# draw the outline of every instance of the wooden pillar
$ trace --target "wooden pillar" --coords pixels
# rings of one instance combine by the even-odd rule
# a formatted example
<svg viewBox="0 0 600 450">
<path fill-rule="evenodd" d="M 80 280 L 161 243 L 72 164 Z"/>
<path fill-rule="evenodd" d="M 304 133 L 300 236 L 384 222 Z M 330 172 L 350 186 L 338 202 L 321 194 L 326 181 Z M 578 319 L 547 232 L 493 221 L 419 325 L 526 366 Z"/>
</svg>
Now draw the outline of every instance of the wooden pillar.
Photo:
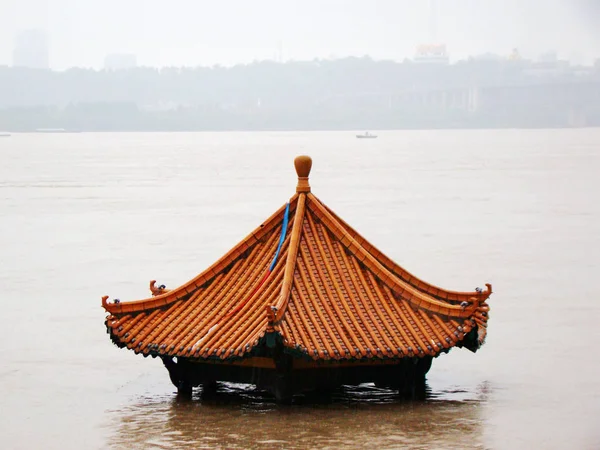
<svg viewBox="0 0 600 450">
<path fill-rule="evenodd" d="M 178 397 L 182 398 L 191 399 L 192 395 L 192 389 L 193 387 L 187 375 L 183 361 L 179 360 L 175 361 L 173 357 L 166 356 L 161 358 L 164 365 L 167 369 L 172 383 L 177 389 Z"/>
</svg>

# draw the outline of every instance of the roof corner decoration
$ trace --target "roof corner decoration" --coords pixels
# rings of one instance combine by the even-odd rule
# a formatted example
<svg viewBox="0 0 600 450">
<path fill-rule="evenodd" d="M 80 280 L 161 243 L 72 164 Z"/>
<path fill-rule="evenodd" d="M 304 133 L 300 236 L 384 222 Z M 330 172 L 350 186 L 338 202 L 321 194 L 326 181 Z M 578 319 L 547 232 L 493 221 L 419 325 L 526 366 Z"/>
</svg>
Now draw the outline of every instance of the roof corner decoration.
<svg viewBox="0 0 600 450">
<path fill-rule="evenodd" d="M 313 160 L 307 156 L 298 156 L 294 162 L 298 178 L 296 193 L 270 217 L 216 262 L 185 284 L 169 290 L 152 280 L 150 284 L 151 297 L 132 301 L 109 300 L 108 296 L 102 297 L 102 306 L 107 312 L 106 327 L 115 345 L 145 356 L 161 357 L 173 378 L 173 356 L 182 364 L 197 375 L 186 380 L 187 385 L 219 370 L 224 380 L 237 377 L 244 368 L 253 367 L 257 370 L 317 370 L 324 365 L 355 374 L 357 367 L 385 365 L 403 367 L 410 360 L 428 359 L 427 371 L 432 359 L 454 347 L 465 347 L 475 352 L 485 341 L 490 308 L 487 302 L 493 286 L 462 292 L 446 290 L 417 278 L 377 249 L 339 217 L 311 192 L 309 180 Z"/>
</svg>

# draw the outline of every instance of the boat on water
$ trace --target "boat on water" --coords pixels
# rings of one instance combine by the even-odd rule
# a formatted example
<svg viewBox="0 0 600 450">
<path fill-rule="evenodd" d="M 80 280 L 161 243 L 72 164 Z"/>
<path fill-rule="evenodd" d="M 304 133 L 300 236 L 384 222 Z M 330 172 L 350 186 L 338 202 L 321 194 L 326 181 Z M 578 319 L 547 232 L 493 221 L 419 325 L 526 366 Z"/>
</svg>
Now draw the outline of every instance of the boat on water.
<svg viewBox="0 0 600 450">
<path fill-rule="evenodd" d="M 356 135 L 356 138 L 361 139 L 372 139 L 377 138 L 377 135 L 372 134 L 368 132 L 363 133 L 365 134 L 360 134 Z"/>
</svg>

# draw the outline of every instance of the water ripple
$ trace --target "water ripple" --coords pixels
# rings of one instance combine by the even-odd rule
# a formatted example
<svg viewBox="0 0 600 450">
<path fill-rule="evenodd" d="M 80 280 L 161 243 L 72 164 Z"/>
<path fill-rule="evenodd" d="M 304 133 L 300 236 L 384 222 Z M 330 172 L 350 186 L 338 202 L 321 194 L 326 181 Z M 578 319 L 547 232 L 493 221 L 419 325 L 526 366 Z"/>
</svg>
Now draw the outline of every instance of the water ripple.
<svg viewBox="0 0 600 450">
<path fill-rule="evenodd" d="M 344 387 L 327 395 L 308 395 L 295 397 L 293 406 L 280 406 L 268 395 L 249 386 L 223 383 L 217 394 L 207 396 L 198 390 L 191 401 L 179 400 L 175 395 L 157 396 L 150 395 L 137 398 L 124 407 L 110 411 L 112 435 L 108 444 L 114 448 L 177 448 L 182 446 L 200 448 L 349 448 L 372 446 L 382 448 L 421 448 L 424 443 L 434 447 L 452 446 L 474 448 L 482 445 L 482 432 L 481 405 L 486 401 L 485 386 L 480 386 L 476 393 L 458 390 L 432 392 L 427 386 L 419 399 L 408 400 L 387 389 L 381 389 L 369 384 L 353 387 Z"/>
</svg>

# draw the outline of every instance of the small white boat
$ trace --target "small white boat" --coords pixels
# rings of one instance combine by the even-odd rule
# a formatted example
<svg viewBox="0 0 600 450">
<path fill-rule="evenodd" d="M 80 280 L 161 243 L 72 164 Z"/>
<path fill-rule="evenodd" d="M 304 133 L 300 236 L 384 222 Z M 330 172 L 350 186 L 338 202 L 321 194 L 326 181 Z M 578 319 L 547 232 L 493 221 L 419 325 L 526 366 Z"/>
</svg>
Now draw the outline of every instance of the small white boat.
<svg viewBox="0 0 600 450">
<path fill-rule="evenodd" d="M 363 133 L 365 134 L 360 134 L 356 135 L 356 138 L 361 139 L 372 139 L 377 138 L 377 135 L 374 135 L 368 132 Z"/>
</svg>

